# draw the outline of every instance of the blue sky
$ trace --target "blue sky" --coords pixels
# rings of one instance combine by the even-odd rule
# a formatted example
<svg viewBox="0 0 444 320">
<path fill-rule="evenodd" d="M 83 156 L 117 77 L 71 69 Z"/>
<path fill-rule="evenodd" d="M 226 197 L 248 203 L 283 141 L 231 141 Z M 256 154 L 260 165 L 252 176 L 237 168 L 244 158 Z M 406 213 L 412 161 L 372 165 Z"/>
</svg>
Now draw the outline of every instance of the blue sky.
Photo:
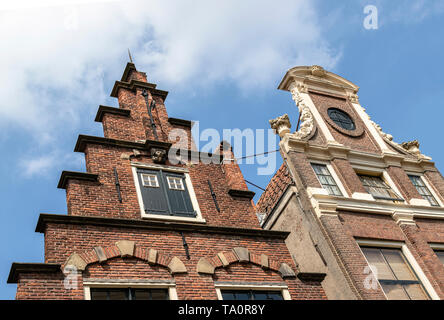
<svg viewBox="0 0 444 320">
<path fill-rule="evenodd" d="M 319 64 L 361 86 L 359 94 L 361 104 L 375 121 L 398 142 L 418 139 L 422 153 L 432 157 L 439 169 L 443 171 L 444 153 L 441 143 L 444 93 L 442 53 L 444 49 L 442 37 L 444 5 L 438 1 L 341 1 L 262 1 L 226 1 L 216 4 L 209 1 L 195 1 L 195 7 L 178 2 L 151 1 L 144 5 L 134 1 L 94 1 L 90 5 L 83 1 L 20 1 L 0 5 L 0 33 L 2 41 L 0 56 L 1 81 L 0 92 L 0 194 L 2 206 L 0 210 L 0 299 L 14 299 L 16 287 L 5 283 L 12 262 L 43 262 L 43 235 L 34 232 L 39 213 L 66 213 L 65 192 L 55 188 L 62 170 L 85 171 L 83 155 L 72 153 L 78 134 L 102 135 L 101 124 L 93 121 L 99 104 L 117 106 L 117 102 L 109 96 L 115 80 L 119 80 L 127 61 L 127 47 L 131 49 L 137 68 L 148 73 L 149 81 L 170 92 L 166 103 L 170 116 L 200 121 L 200 128 L 236 128 L 268 129 L 268 120 L 288 112 L 294 128 L 298 112 L 289 94 L 276 89 L 286 70 L 293 66 Z M 378 8 L 378 30 L 368 30 L 363 27 L 364 7 L 370 3 Z M 246 179 L 265 187 L 271 176 L 257 176 L 257 165 L 241 164 Z"/>
</svg>

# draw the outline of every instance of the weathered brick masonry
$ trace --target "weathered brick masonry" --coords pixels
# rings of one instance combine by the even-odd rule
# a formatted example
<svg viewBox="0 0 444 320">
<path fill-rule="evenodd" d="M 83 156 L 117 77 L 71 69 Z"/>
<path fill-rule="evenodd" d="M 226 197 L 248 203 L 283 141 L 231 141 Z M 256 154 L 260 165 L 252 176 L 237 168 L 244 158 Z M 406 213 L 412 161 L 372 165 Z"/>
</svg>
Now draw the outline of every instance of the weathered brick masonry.
<svg viewBox="0 0 444 320">
<path fill-rule="evenodd" d="M 242 175 L 229 146 L 225 144 L 213 155 L 201 155 L 206 159 L 219 159 L 217 163 L 206 164 L 200 160 L 191 162 L 189 157 L 199 155 L 191 138 L 191 121 L 168 117 L 164 102 L 168 92 L 157 89 L 155 85 L 147 82 L 146 73 L 137 71 L 133 63 L 128 63 L 121 80 L 116 82 L 111 94 L 118 99 L 119 108 L 100 106 L 95 120 L 103 124 L 104 137 L 79 136 L 75 151 L 85 153 L 86 173 L 63 171 L 58 187 L 66 189 L 68 215 L 41 214 L 36 231 L 45 234 L 45 263 L 13 263 L 8 282 L 17 284 L 17 299 L 85 299 L 88 295 L 87 288 L 105 284 L 140 283 L 160 285 L 166 283 L 176 289 L 178 299 L 218 299 L 216 288 L 219 283 L 230 284 L 232 289 L 240 285 L 255 288 L 278 286 L 287 290 L 291 299 L 326 299 L 321 283 L 325 274 L 308 270 L 300 273 L 285 244 L 286 232 L 261 230 L 251 199 L 255 194 L 248 190 Z M 187 174 L 191 184 L 185 179 L 180 183 L 187 185 L 196 216 L 155 215 L 144 209 L 137 178 L 134 173 L 138 168 Z M 76 266 L 77 289 L 65 288 L 66 279 L 62 271 L 67 266 Z M 182 155 L 178 164 L 176 156 L 167 156 L 171 149 Z"/>
</svg>

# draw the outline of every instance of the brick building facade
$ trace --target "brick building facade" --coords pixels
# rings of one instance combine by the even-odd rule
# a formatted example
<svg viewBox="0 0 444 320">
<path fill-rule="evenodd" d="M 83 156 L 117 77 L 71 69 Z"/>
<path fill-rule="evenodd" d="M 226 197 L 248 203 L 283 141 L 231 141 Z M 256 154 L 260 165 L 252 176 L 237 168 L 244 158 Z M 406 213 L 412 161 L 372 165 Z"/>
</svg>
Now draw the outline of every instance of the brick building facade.
<svg viewBox="0 0 444 320">
<path fill-rule="evenodd" d="M 119 108 L 100 106 L 95 120 L 103 124 L 104 137 L 79 135 L 74 151 L 84 153 L 86 161 L 86 172 L 62 172 L 58 187 L 66 190 L 67 215 L 41 214 L 35 231 L 44 234 L 45 246 L 44 263 L 13 263 L 7 283 L 17 283 L 16 299 L 221 299 L 225 298 L 288 299 L 325 299 L 326 295 L 321 285 L 325 273 L 305 268 L 302 272 L 295 264 L 285 244 L 288 231 L 262 230 L 257 219 L 252 199 L 254 193 L 248 190 L 230 147 L 222 142 L 220 152 L 208 155 L 194 150 L 191 135 L 191 121 L 168 117 L 164 102 L 168 92 L 157 89 L 155 84 L 148 83 L 145 73 L 137 71 L 133 63 L 128 63 L 120 81 L 116 81 L 111 96 L 118 99 Z"/>
<path fill-rule="evenodd" d="M 359 88 L 349 81 L 318 66 L 293 68 L 288 71 L 278 88 L 290 92 L 300 112 L 300 126 L 291 134 L 289 118 L 285 115 L 269 122 L 281 138 L 280 149 L 284 162 L 270 182 L 257 204 L 256 210 L 263 218 L 261 224 L 264 229 L 291 232 L 286 242 L 299 272 L 307 271 L 327 274 L 322 284 L 329 299 L 444 299 L 444 179 L 429 157 L 420 153 L 418 141 L 396 144 L 392 136 L 383 132 L 379 125 L 373 122 L 359 103 L 357 94 Z"/>
</svg>

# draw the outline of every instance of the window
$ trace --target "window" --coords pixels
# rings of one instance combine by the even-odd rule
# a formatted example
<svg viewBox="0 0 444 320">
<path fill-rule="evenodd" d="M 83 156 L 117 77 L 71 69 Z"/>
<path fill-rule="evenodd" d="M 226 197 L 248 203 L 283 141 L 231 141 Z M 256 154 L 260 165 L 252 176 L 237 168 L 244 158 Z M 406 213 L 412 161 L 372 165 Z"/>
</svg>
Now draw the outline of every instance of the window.
<svg viewBox="0 0 444 320">
<path fill-rule="evenodd" d="M 168 289 L 157 289 L 135 288 L 90 288 L 90 296 L 91 300 L 169 300 Z"/>
<path fill-rule="evenodd" d="M 363 185 L 367 192 L 371 194 L 375 199 L 389 200 L 396 201 L 405 201 L 401 197 L 397 195 L 385 181 L 379 176 L 374 176 L 364 175 L 358 174 L 359 177 Z"/>
<path fill-rule="evenodd" d="M 143 186 L 148 187 L 159 187 L 158 180 L 157 181 L 157 176 L 152 174 L 141 174 L 141 175 Z"/>
<path fill-rule="evenodd" d="M 389 300 L 424 300 L 429 298 L 422 285 L 402 253 L 401 249 L 393 248 L 384 248 L 360 247 L 369 264 L 377 277 L 380 284 L 384 292 Z"/>
<path fill-rule="evenodd" d="M 349 115 L 345 112 L 339 109 L 335 108 L 329 108 L 327 111 L 328 115 L 333 122 L 340 127 L 346 130 L 352 131 L 356 129 L 355 123 L 353 121 Z"/>
<path fill-rule="evenodd" d="M 183 181 L 183 179 L 181 178 L 168 176 L 167 178 L 168 182 L 168 185 L 170 189 L 175 190 L 184 190 Z"/>
<path fill-rule="evenodd" d="M 184 173 L 179 173 L 160 170 L 153 170 L 137 168 L 137 173 L 141 199 L 143 203 L 143 209 L 146 214 L 167 215 L 172 216 L 195 217 L 197 214 L 193 206 L 187 186 L 185 182 L 185 177 Z"/>
<path fill-rule="evenodd" d="M 312 167 L 316 174 L 320 182 L 324 189 L 326 189 L 330 195 L 342 196 L 343 195 L 332 176 L 331 175 L 326 165 L 321 164 L 317 164 L 311 163 Z"/>
<path fill-rule="evenodd" d="M 419 193 L 422 197 L 424 199 L 428 200 L 431 206 L 439 206 L 438 202 L 436 200 L 421 178 L 421 177 L 413 175 L 408 175 L 413 184 L 416 188 Z"/>
<path fill-rule="evenodd" d="M 251 290 L 221 290 L 223 300 L 284 300 L 281 291 L 273 291 Z"/>
<path fill-rule="evenodd" d="M 444 251 L 435 251 L 435 255 L 436 254 L 443 264 L 444 264 Z"/>
</svg>

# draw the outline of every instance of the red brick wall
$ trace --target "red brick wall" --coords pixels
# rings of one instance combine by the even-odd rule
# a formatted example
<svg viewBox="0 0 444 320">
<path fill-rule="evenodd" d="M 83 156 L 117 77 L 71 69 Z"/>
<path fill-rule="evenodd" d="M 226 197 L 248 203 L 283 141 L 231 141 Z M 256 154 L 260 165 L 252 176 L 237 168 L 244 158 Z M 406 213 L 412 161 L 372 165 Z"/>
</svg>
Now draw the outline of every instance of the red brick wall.
<svg viewBox="0 0 444 320">
<path fill-rule="evenodd" d="M 292 299 L 326 299 L 325 294 L 319 282 L 303 281 L 296 278 L 288 278 L 282 279 L 279 273 L 275 270 L 264 269 L 251 263 L 241 263 L 237 262 L 225 268 L 217 268 L 214 275 L 204 275 L 197 273 L 196 266 L 200 258 L 204 257 L 210 259 L 219 252 L 226 252 L 235 247 L 246 247 L 252 255 L 267 254 L 270 260 L 278 264 L 286 262 L 293 270 L 297 270 L 283 240 L 266 238 L 190 232 L 183 232 L 188 243 L 191 260 L 187 260 L 181 236 L 178 232 L 171 231 L 112 228 L 89 225 L 65 224 L 57 224 L 49 223 L 45 232 L 46 251 L 45 262 L 63 264 L 70 255 L 75 252 L 81 255 L 97 246 L 107 247 L 112 246 L 119 240 L 131 240 L 136 242 L 136 252 L 139 247 L 156 249 L 168 262 L 173 256 L 178 257 L 186 266 L 188 272 L 184 274 L 171 275 L 165 267 L 157 265 L 151 265 L 135 257 L 120 257 L 112 258 L 101 264 L 97 263 L 89 264 L 83 274 L 83 278 L 122 279 L 167 279 L 175 281 L 179 299 L 217 299 L 214 281 L 248 282 L 260 282 L 264 284 L 280 282 L 287 284 Z M 74 292 L 63 290 L 63 279 L 62 275 L 43 276 L 36 274 L 22 274 L 19 280 L 17 298 L 26 299 L 45 297 L 49 298 L 78 299 L 83 299 L 83 291 L 79 289 Z M 47 281 L 41 279 L 52 279 Z"/>
<path fill-rule="evenodd" d="M 331 133 L 336 141 L 345 145 L 353 149 L 367 152 L 378 153 L 381 151 L 367 130 L 363 122 L 349 102 L 342 98 L 314 93 L 315 92 L 310 92 L 310 96 L 314 104 L 319 111 Z M 330 120 L 327 114 L 327 109 L 332 107 L 337 108 L 342 110 L 351 116 L 356 125 L 357 129 L 363 128 L 363 134 L 357 137 L 352 137 L 337 130 L 330 122 Z"/>
<path fill-rule="evenodd" d="M 428 242 L 444 243 L 444 221 L 419 219 L 417 222 L 418 227 L 410 225 L 404 225 L 398 226 L 394 220 L 389 216 L 363 214 L 352 212 L 341 212 L 340 216 L 343 222 L 344 230 L 351 236 L 355 238 L 392 241 L 400 241 L 405 243 L 436 291 L 439 296 L 444 297 L 444 265 L 434 253 Z"/>
</svg>

